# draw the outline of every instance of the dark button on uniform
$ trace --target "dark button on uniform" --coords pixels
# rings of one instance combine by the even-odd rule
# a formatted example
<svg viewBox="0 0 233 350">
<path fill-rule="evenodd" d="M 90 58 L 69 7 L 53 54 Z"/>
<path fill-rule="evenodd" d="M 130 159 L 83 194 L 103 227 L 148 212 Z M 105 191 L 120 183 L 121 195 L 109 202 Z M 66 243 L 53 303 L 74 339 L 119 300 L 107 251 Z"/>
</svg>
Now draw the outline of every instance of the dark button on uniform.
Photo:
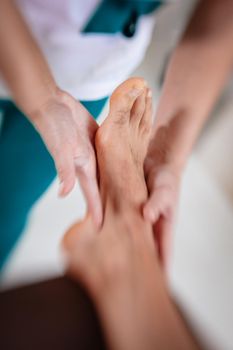
<svg viewBox="0 0 233 350">
<path fill-rule="evenodd" d="M 129 20 L 124 27 L 123 32 L 123 34 L 127 37 L 133 37 L 136 31 L 136 26 L 138 18 L 138 15 L 136 11 L 133 11 L 131 15 Z"/>
</svg>

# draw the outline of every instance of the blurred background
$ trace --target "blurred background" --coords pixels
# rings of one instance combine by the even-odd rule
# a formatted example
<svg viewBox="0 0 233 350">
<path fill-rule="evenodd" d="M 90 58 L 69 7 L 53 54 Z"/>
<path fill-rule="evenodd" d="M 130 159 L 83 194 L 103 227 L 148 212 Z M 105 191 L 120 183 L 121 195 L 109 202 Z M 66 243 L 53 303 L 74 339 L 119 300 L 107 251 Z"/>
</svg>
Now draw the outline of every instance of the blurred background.
<svg viewBox="0 0 233 350">
<path fill-rule="evenodd" d="M 233 136 L 233 86 L 230 82 L 220 99 L 196 146 L 185 173 L 180 201 L 180 207 L 175 238 L 175 246 L 170 281 L 173 292 L 194 328 L 204 342 L 212 349 L 233 350 L 233 335 L 232 331 L 233 319 L 233 183 Z M 35 206 L 32 213 L 28 227 L 19 243 L 13 252 L 3 273 L 2 288 L 6 288 L 39 280 L 62 273 L 62 261 L 60 253 L 60 240 L 65 230 L 85 212 L 85 204 L 78 185 L 68 198 L 60 200 L 57 196 L 58 184 L 56 180 L 47 192 Z M 153 90 L 155 109 L 159 97 L 162 75 L 171 51 L 179 38 L 196 1 L 190 0 L 168 5 L 159 10 L 153 39 L 143 63 L 134 74 L 146 77 Z M 106 106 L 98 123 L 107 115 L 108 107 Z"/>
</svg>

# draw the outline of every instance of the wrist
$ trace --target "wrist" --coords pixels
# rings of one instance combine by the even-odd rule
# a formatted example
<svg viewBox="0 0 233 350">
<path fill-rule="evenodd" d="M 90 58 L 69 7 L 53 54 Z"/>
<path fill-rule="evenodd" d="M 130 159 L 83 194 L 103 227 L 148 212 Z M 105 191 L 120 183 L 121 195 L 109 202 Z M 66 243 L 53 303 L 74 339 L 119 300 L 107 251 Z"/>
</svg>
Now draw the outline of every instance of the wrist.
<svg viewBox="0 0 233 350">
<path fill-rule="evenodd" d="M 146 161 L 146 172 L 150 171 L 151 168 L 156 169 L 166 169 L 177 175 L 181 175 L 185 166 L 192 148 L 193 143 L 193 139 L 191 136 L 189 131 L 192 127 L 184 125 L 184 123 L 179 123 L 179 125 L 176 125 L 175 117 L 163 124 L 155 127 L 153 132 L 153 136 L 150 144 Z"/>
<path fill-rule="evenodd" d="M 35 77 L 31 78 L 32 81 L 27 81 L 22 82 L 22 77 L 18 76 L 18 83 L 13 86 L 10 86 L 15 102 L 29 119 L 36 113 L 40 110 L 43 105 L 49 100 L 55 97 L 60 89 L 57 86 L 52 78 L 41 78 L 39 82 Z"/>
<path fill-rule="evenodd" d="M 170 167 L 170 165 L 160 165 L 162 166 L 151 168 L 151 169 L 148 173 L 146 178 L 147 184 L 149 189 L 164 189 L 169 190 L 169 192 L 177 193 L 178 190 L 180 186 L 181 181 L 182 173 L 181 171 L 174 168 Z"/>
<path fill-rule="evenodd" d="M 179 181 L 182 175 L 187 160 L 184 156 L 184 158 L 180 157 L 177 154 L 177 158 L 175 155 L 167 157 L 162 157 L 158 155 L 158 152 L 154 152 L 148 156 L 145 163 L 145 172 L 146 176 L 156 176 L 159 174 L 165 174 L 163 175 L 169 174 L 173 176 L 173 178 L 177 178 L 177 181 Z"/>
<path fill-rule="evenodd" d="M 42 120 L 44 120 L 48 118 L 48 113 L 49 115 L 51 111 L 53 112 L 55 108 L 61 108 L 61 106 L 66 105 L 68 106 L 66 107 L 71 107 L 72 103 L 74 103 L 74 101 L 72 97 L 65 92 L 61 90 L 58 86 L 54 85 L 49 91 L 46 96 L 42 97 L 41 98 L 37 103 L 33 105 L 30 110 L 27 114 L 28 117 L 33 124 L 36 125 Z"/>
</svg>

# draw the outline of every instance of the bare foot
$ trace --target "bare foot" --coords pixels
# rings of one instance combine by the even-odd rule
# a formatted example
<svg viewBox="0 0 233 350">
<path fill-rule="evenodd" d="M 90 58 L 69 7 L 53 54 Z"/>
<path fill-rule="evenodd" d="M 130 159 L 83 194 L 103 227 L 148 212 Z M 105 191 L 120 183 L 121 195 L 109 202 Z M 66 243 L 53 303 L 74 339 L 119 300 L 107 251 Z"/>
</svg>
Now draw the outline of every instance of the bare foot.
<svg viewBox="0 0 233 350">
<path fill-rule="evenodd" d="M 110 111 L 108 116 L 104 122 L 100 127 L 96 135 L 96 146 L 100 180 L 100 188 L 104 210 L 103 226 L 100 232 L 111 230 L 114 223 L 117 232 L 124 231 L 126 226 L 129 232 L 133 232 L 136 226 L 141 227 L 144 236 L 154 253 L 153 235 L 151 225 L 144 222 L 141 212 L 148 195 L 144 175 L 143 166 L 150 138 L 152 120 L 152 104 L 151 93 L 143 79 L 137 78 L 131 78 L 119 86 L 112 95 L 110 101 Z M 89 216 L 82 222 L 77 223 L 69 230 L 64 239 L 64 245 L 69 249 L 78 239 L 80 245 L 84 234 L 86 240 L 89 234 L 92 241 L 92 235 L 97 233 L 96 229 L 93 225 Z M 89 278 L 90 266 L 82 269 L 76 268 L 78 264 L 73 264 L 75 271 L 72 273 L 78 275 L 80 272 L 86 283 L 91 283 L 90 289 L 96 289 L 94 280 L 94 276 Z M 117 234 L 111 247 L 115 250 L 115 256 L 123 256 L 122 251 L 123 242 L 121 237 L 119 243 Z M 107 247 L 109 243 L 106 238 L 102 245 L 103 253 L 108 249 Z M 82 259 L 83 250 L 79 255 L 80 260 L 79 265 L 85 260 L 89 266 L 90 260 Z M 113 265 L 105 261 L 102 270 L 107 266 Z M 93 243 L 93 253 L 95 256 L 97 250 Z M 109 254 L 105 254 L 106 261 Z M 81 273 L 87 269 L 88 273 Z M 111 253 L 108 258 L 111 260 Z M 116 253 L 119 247 L 119 251 L 116 255 Z"/>
<path fill-rule="evenodd" d="M 152 118 L 152 110 L 151 93 L 143 79 L 137 78 L 131 78 L 119 86 L 112 95 L 110 101 L 110 111 L 108 116 L 97 132 L 96 137 L 96 146 L 100 177 L 100 185 L 104 202 L 107 194 L 113 198 L 116 208 L 125 210 L 125 206 L 137 206 L 143 204 L 147 197 L 147 190 L 144 178 L 143 166 L 148 147 L 150 137 Z M 126 200 L 122 201 L 122 194 Z"/>
<path fill-rule="evenodd" d="M 111 98 L 109 115 L 98 131 L 96 138 L 96 145 L 100 179 L 100 186 L 104 208 L 104 218 L 102 227 L 98 233 L 89 215 L 83 222 L 75 225 L 66 235 L 63 243 L 69 254 L 69 270 L 72 275 L 84 284 L 94 301 L 100 316 L 109 345 L 113 349 L 134 350 L 169 349 L 185 350 L 196 349 L 193 345 L 193 341 L 176 312 L 169 297 L 154 245 L 152 227 L 142 219 L 141 207 L 147 198 L 147 192 L 143 170 L 143 165 L 146 154 L 150 136 L 151 120 L 151 98 L 145 83 L 142 79 L 134 78 L 127 81 L 117 88 Z"/>
</svg>

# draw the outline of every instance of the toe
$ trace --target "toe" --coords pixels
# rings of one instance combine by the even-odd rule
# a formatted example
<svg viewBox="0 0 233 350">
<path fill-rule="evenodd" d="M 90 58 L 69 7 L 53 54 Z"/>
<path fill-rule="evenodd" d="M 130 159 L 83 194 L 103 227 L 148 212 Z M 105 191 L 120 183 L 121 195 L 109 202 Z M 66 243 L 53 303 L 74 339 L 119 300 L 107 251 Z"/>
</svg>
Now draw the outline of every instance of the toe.
<svg viewBox="0 0 233 350">
<path fill-rule="evenodd" d="M 140 78 L 131 78 L 126 81 L 119 86 L 113 93 L 110 99 L 110 116 L 114 121 L 115 123 L 122 124 L 129 121 L 132 107 L 137 99 L 143 92 L 146 86 L 145 80 Z"/>
<path fill-rule="evenodd" d="M 146 104 L 143 116 L 141 119 L 139 127 L 141 131 L 148 133 L 150 133 L 152 125 L 152 116 L 153 112 L 152 107 L 152 93 L 150 89 L 147 89 L 146 100 Z"/>
<path fill-rule="evenodd" d="M 131 111 L 130 122 L 137 127 L 139 126 L 142 118 L 145 112 L 146 104 L 147 89 L 145 88 L 144 90 L 135 101 Z"/>
</svg>

